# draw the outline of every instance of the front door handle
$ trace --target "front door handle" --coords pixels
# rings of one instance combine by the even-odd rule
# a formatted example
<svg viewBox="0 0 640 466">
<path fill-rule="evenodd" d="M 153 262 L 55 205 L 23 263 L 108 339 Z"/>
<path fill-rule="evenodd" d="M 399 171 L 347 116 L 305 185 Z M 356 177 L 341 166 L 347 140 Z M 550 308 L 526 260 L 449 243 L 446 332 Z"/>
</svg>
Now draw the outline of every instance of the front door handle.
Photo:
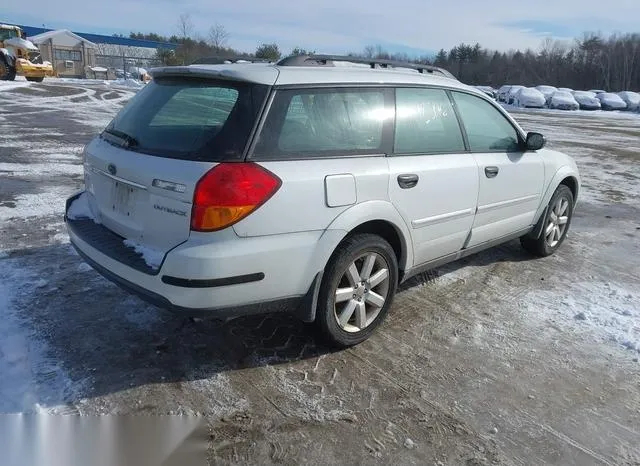
<svg viewBox="0 0 640 466">
<path fill-rule="evenodd" d="M 417 184 L 419 179 L 418 175 L 414 174 L 402 174 L 398 175 L 397 179 L 399 186 L 403 189 L 407 189 L 415 187 Z"/>
<path fill-rule="evenodd" d="M 489 167 L 485 167 L 484 171 L 487 178 L 493 178 L 497 176 L 499 172 L 499 168 L 495 166 L 487 166 Z"/>
</svg>

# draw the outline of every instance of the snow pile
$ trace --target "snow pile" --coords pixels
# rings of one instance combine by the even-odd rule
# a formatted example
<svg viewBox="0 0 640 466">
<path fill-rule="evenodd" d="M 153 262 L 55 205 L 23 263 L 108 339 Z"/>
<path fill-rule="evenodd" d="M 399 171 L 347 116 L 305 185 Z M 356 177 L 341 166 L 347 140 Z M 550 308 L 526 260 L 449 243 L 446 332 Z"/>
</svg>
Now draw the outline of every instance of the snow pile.
<svg viewBox="0 0 640 466">
<path fill-rule="evenodd" d="M 160 267 L 164 258 L 164 252 L 139 243 L 133 240 L 124 240 L 125 247 L 126 246 L 134 249 L 136 253 L 140 254 L 143 258 L 148 266 L 156 270 Z"/>
<path fill-rule="evenodd" d="M 101 223 L 100 219 L 99 210 L 96 204 L 95 198 L 92 195 L 85 191 L 76 199 L 70 205 L 66 216 L 71 220 L 86 219 L 90 219 L 97 223 Z"/>
</svg>

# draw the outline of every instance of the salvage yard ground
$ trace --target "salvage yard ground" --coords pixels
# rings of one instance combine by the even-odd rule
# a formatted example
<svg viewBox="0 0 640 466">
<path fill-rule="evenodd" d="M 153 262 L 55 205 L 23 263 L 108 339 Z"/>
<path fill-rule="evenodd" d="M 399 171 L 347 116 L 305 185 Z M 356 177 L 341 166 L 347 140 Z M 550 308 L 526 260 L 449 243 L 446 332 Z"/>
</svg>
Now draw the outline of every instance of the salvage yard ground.
<svg viewBox="0 0 640 466">
<path fill-rule="evenodd" d="M 382 464 L 640 464 L 640 141 L 640 115 L 543 111 L 519 112 L 516 116 L 525 129 L 542 131 L 552 147 L 575 156 L 583 177 L 583 190 L 568 239 L 555 256 L 533 260 L 516 241 L 415 278 L 401 288 L 386 323 L 370 340 L 350 350 L 333 352 L 316 340 L 310 328 L 281 314 L 228 321 L 194 321 L 160 311 L 121 291 L 85 265 L 69 245 L 62 219 L 65 198 L 83 186 L 81 148 L 135 92 L 125 86 L 47 81 L 42 84 L 0 83 L 0 412 L 192 414 L 207 416 L 210 432 L 208 458 L 217 464 L 241 463 Z"/>
</svg>

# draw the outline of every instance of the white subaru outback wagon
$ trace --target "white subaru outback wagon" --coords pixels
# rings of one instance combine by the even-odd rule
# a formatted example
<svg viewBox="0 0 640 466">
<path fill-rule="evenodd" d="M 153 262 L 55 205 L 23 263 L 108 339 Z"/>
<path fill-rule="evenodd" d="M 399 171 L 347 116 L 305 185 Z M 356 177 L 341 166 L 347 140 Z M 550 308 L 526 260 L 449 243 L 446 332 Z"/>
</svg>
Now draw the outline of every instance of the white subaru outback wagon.
<svg viewBox="0 0 640 466">
<path fill-rule="evenodd" d="M 546 139 L 539 133 L 525 133 L 509 114 L 478 90 L 463 84 L 444 70 L 423 65 L 318 55 L 289 58 L 275 64 L 230 64 L 169 67 L 153 70 L 153 78 L 84 150 L 85 190 L 67 200 L 65 219 L 72 244 L 89 264 L 110 280 L 155 305 L 189 315 L 225 317 L 287 310 L 306 322 L 315 321 L 328 340 L 344 347 L 367 339 L 389 312 L 398 283 L 417 273 L 518 237 L 528 251 L 540 256 L 552 254 L 565 240 L 580 188 L 580 180 L 575 161 L 563 154 L 543 148 Z"/>
</svg>

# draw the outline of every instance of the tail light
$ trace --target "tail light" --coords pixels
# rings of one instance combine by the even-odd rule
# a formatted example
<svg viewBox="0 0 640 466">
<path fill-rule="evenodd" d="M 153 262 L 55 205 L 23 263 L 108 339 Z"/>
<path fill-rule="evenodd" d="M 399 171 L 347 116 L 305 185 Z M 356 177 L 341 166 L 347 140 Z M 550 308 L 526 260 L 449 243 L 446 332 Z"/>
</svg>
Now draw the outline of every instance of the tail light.
<svg viewBox="0 0 640 466">
<path fill-rule="evenodd" d="M 195 189 L 191 220 L 191 230 L 203 232 L 221 230 L 234 224 L 246 217 L 258 208 L 274 195 L 281 185 L 281 181 L 277 176 L 255 163 L 221 163 L 205 174 L 198 182 Z"/>
</svg>

